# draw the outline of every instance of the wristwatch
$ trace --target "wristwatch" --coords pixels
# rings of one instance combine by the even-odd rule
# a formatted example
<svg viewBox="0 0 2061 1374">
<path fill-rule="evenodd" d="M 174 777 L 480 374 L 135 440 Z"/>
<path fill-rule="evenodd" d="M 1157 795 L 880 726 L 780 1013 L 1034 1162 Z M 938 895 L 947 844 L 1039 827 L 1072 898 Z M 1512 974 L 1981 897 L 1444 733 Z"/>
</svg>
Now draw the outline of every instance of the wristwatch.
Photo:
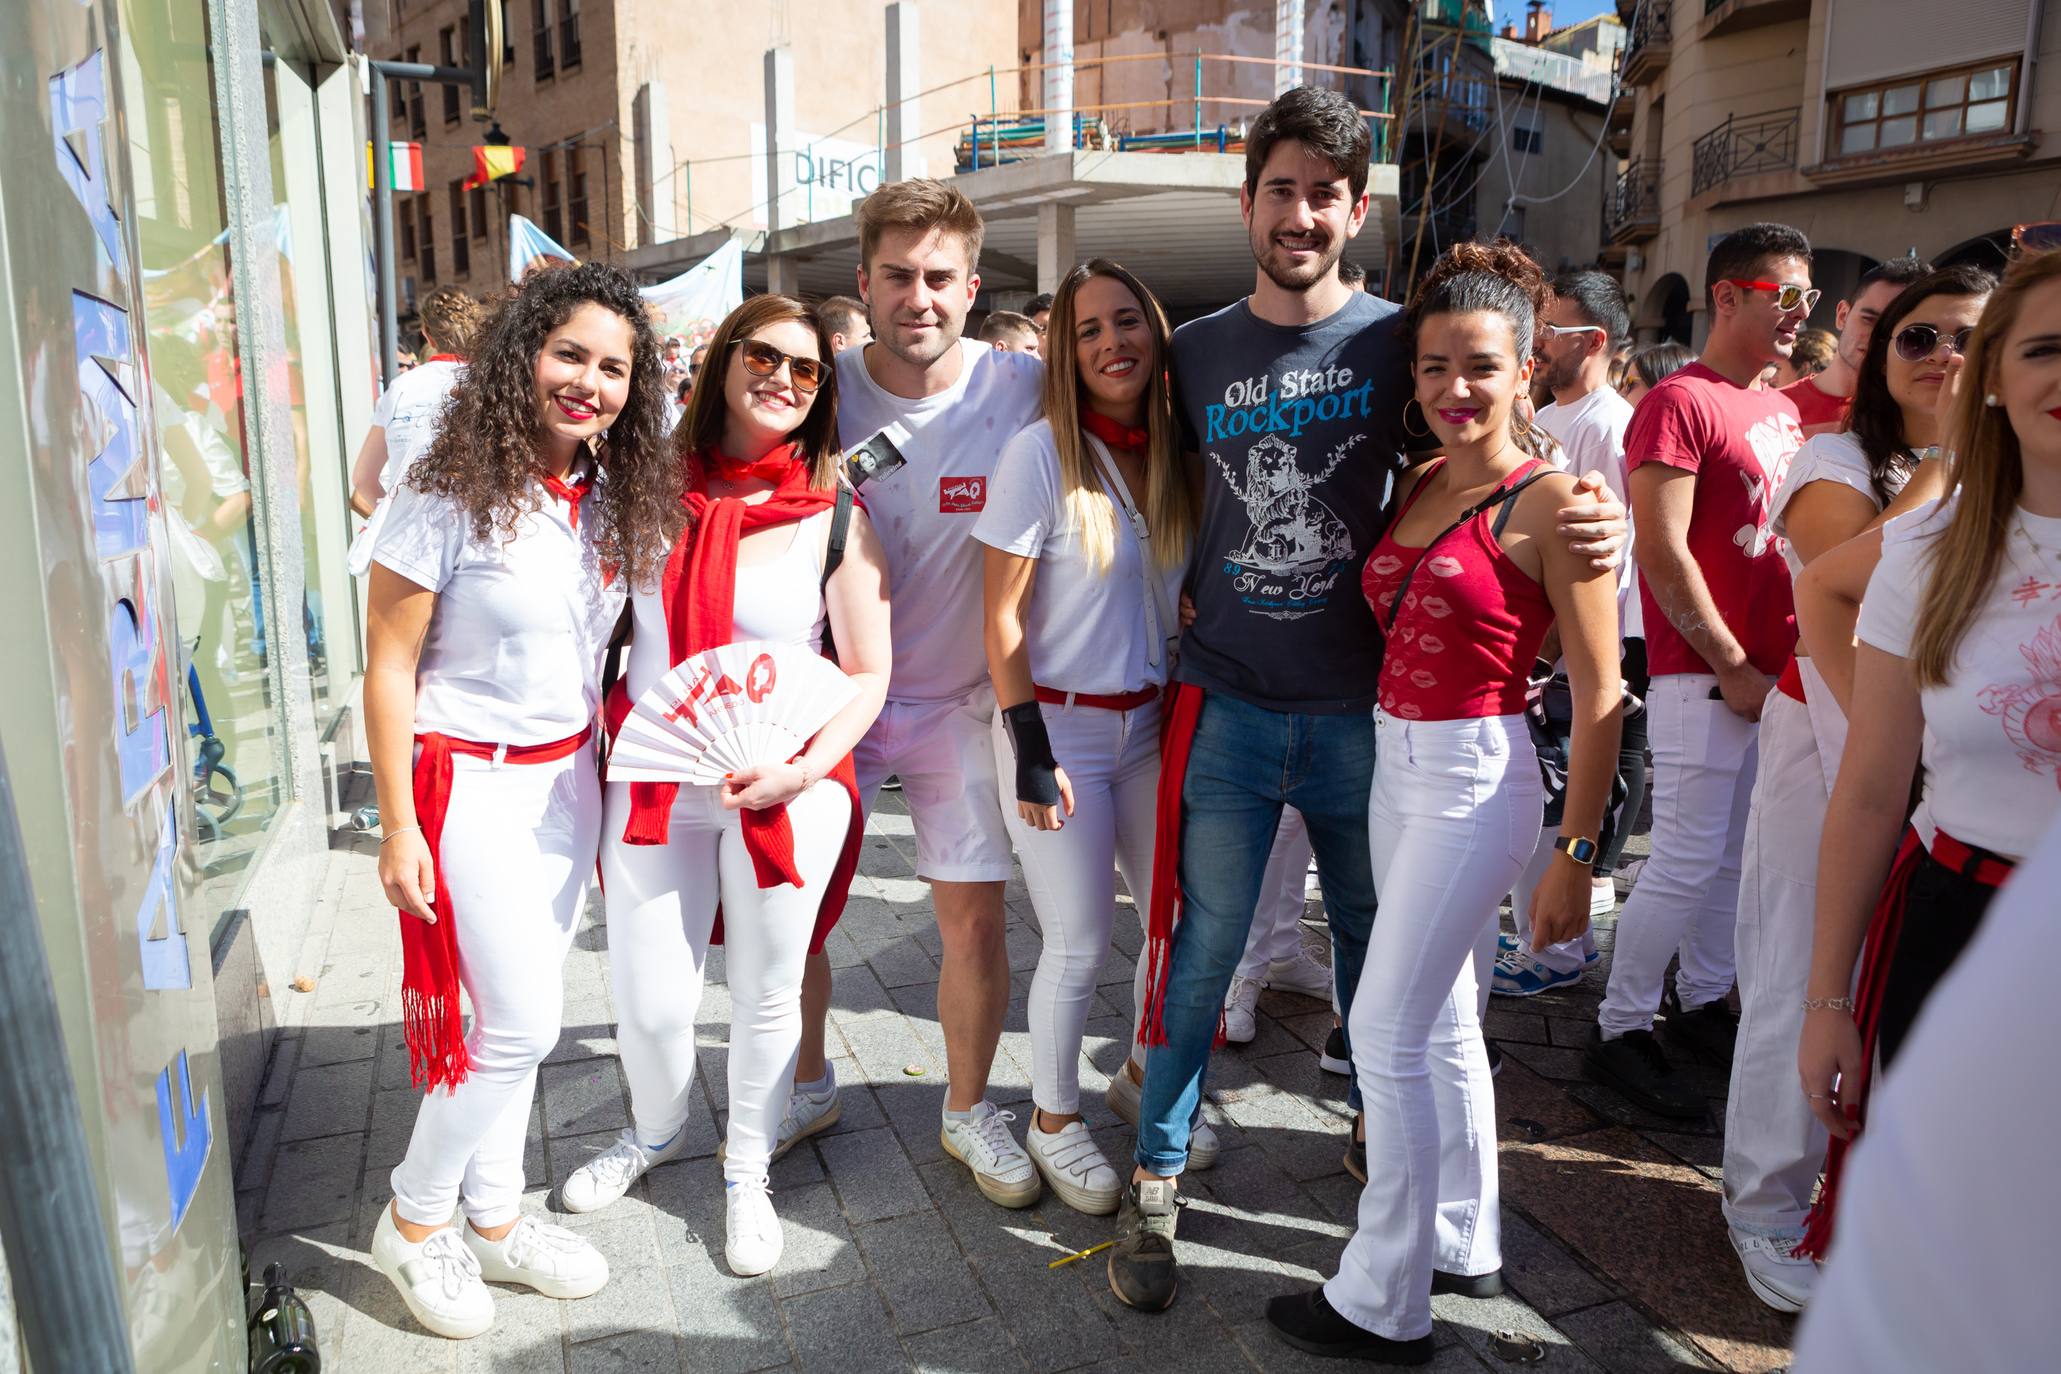
<svg viewBox="0 0 2061 1374">
<path fill-rule="evenodd" d="M 1593 867 L 1598 854 L 1598 846 L 1594 838 L 1561 836 L 1554 839 L 1554 848 L 1565 853 L 1576 862 L 1585 866 Z"/>
</svg>

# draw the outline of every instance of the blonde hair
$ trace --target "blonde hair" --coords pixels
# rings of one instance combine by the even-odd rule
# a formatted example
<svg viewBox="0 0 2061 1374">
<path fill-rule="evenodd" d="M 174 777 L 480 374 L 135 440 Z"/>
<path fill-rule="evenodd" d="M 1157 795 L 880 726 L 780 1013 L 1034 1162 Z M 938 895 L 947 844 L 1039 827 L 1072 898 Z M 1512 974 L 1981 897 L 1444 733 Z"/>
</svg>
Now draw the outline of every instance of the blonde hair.
<svg viewBox="0 0 2061 1374">
<path fill-rule="evenodd" d="M 1112 260 L 1095 258 L 1072 268 L 1053 297 L 1047 333 L 1044 409 L 1053 431 L 1068 522 L 1078 531 L 1084 559 L 1098 575 L 1106 575 L 1114 562 L 1118 518 L 1116 505 L 1103 486 L 1081 428 L 1081 385 L 1074 341 L 1077 293 L 1091 280 L 1102 276 L 1119 282 L 1137 298 L 1154 340 L 1145 405 L 1148 440 L 1146 491 L 1140 504 L 1159 569 L 1178 568 L 1186 558 L 1197 522 L 1193 495 L 1183 473 L 1177 427 L 1168 377 L 1170 329 L 1163 307 L 1139 279 Z"/>
<path fill-rule="evenodd" d="M 455 354 L 462 358 L 470 356 L 483 330 L 488 314 L 483 303 L 457 287 L 442 285 L 424 297 L 418 309 L 420 328 L 434 351 Z"/>
<path fill-rule="evenodd" d="M 984 222 L 976 206 L 961 191 L 935 178 L 916 178 L 883 184 L 863 200 L 856 215 L 860 236 L 861 266 L 869 271 L 881 236 L 888 231 L 912 232 L 921 235 L 938 228 L 959 236 L 966 244 L 969 272 L 976 270 L 984 238 Z"/>
<path fill-rule="evenodd" d="M 1951 516 L 1932 544 L 1929 573 L 1919 607 L 1911 657 L 1920 688 L 1942 686 L 1948 681 L 1960 644 L 1987 601 L 1995 582 L 2023 482 L 2023 452 L 2004 408 L 1987 404 L 1986 396 L 1998 387 L 2003 345 L 2031 292 L 2061 278 L 2061 250 L 2026 255 L 2013 262 L 1987 303 L 1968 347 L 1959 390 L 1941 442 L 1950 455 L 1950 481 L 1959 491 Z"/>
</svg>

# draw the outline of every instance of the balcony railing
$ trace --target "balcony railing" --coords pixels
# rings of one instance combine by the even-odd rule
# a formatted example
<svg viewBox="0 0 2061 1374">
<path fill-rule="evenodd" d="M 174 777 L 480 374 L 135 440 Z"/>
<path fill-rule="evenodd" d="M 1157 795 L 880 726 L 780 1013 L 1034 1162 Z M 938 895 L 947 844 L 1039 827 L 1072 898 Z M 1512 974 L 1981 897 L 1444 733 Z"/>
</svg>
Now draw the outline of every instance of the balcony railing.
<svg viewBox="0 0 2061 1374">
<path fill-rule="evenodd" d="M 1732 116 L 1693 144 L 1692 195 L 1699 195 L 1740 176 L 1791 170 L 1796 167 L 1800 128 L 1800 107 L 1743 117 Z"/>
<path fill-rule="evenodd" d="M 1658 231 L 1660 167 L 1656 161 L 1642 159 L 1630 163 L 1607 194 L 1604 208 L 1605 232 L 1608 239 L 1619 243 L 1639 241 L 1653 236 Z"/>
<path fill-rule="evenodd" d="M 1620 59 L 1622 79 L 1627 84 L 1636 84 L 1665 70 L 1671 53 L 1671 6 L 1658 0 L 1650 0 L 1638 10 Z"/>
</svg>

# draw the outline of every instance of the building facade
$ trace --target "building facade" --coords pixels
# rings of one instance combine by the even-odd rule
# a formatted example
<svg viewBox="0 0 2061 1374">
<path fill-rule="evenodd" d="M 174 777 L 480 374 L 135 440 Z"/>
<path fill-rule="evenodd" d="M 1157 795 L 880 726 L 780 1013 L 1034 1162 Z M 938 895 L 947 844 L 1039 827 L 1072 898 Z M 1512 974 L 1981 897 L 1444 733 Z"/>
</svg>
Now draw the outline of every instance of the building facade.
<svg viewBox="0 0 2061 1374">
<path fill-rule="evenodd" d="M 2046 0 L 1991 0 L 1965 7 L 1920 4 L 1913 0 L 1619 0 L 1629 35 L 1621 76 L 1632 100 L 1619 102 L 1611 136 L 1621 164 L 1605 203 L 1604 258 L 1620 268 L 1641 338 L 1701 339 L 1707 248 L 1722 233 L 1758 219 L 1790 223 L 1809 235 L 1816 253 L 1814 280 L 1825 291 L 1811 324 L 1829 327 L 1839 299 L 1873 262 L 1912 251 L 1938 262 L 1967 260 L 2000 267 L 2012 225 L 2060 214 L 2061 27 Z"/>
</svg>

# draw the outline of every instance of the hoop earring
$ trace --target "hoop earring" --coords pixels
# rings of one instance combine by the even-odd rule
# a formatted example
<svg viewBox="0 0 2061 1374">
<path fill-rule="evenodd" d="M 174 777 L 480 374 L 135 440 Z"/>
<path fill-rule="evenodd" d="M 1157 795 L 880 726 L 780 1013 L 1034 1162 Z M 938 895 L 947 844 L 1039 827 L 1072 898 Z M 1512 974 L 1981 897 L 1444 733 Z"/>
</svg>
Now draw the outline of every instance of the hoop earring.
<svg viewBox="0 0 2061 1374">
<path fill-rule="evenodd" d="M 1406 403 L 1402 425 L 1405 435 L 1412 438 L 1423 438 L 1430 437 L 1431 432 L 1428 426 L 1428 420 L 1422 419 L 1422 408 L 1413 400 Z M 1414 408 L 1420 416 L 1420 422 L 1424 427 L 1420 430 L 1412 430 L 1407 422 Z"/>
</svg>

